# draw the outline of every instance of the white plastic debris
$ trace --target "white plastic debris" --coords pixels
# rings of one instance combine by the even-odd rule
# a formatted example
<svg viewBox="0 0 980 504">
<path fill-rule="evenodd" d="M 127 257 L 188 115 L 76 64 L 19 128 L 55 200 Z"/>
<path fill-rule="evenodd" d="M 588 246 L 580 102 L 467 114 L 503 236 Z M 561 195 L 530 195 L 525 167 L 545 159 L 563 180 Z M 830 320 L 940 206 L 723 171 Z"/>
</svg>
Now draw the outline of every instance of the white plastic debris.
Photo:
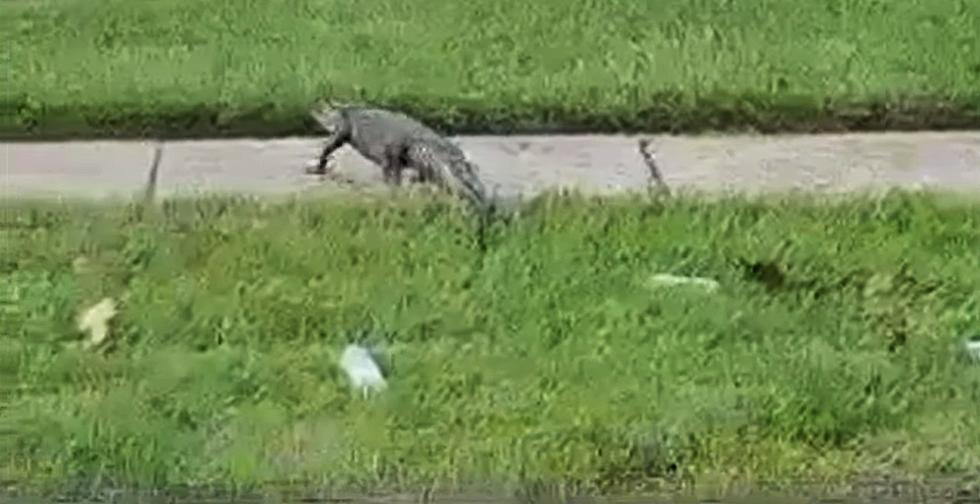
<svg viewBox="0 0 980 504">
<path fill-rule="evenodd" d="M 964 344 L 967 356 L 971 358 L 975 363 L 980 363 L 980 335 L 976 335 L 967 339 Z"/>
<path fill-rule="evenodd" d="M 355 344 L 350 344 L 345 349 L 340 360 L 340 366 L 347 374 L 353 388 L 360 389 L 365 396 L 372 392 L 377 392 L 386 388 L 387 384 L 381 369 L 368 349 Z"/>
<path fill-rule="evenodd" d="M 89 349 L 99 346 L 105 341 L 109 334 L 108 322 L 117 312 L 115 300 L 107 297 L 86 310 L 78 317 L 77 324 L 78 329 L 83 332 L 87 332 L 89 336 L 82 345 L 84 349 Z"/>
<path fill-rule="evenodd" d="M 710 293 L 720 288 L 720 284 L 716 281 L 712 279 L 697 277 L 678 276 L 670 274 L 663 273 L 653 275 L 650 279 L 651 285 L 669 287 L 685 285 L 693 285 L 704 289 Z"/>
</svg>

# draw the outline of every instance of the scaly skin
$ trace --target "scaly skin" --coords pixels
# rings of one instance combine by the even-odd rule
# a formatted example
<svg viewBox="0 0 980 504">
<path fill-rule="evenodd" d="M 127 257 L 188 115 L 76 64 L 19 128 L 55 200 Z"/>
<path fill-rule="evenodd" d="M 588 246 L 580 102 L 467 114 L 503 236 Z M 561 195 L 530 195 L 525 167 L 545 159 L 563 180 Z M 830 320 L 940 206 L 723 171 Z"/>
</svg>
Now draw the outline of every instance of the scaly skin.
<svg viewBox="0 0 980 504">
<path fill-rule="evenodd" d="M 479 176 L 478 167 L 466 159 L 458 147 L 444 139 L 424 138 L 409 142 L 401 154 L 393 159 L 404 164 L 398 166 L 411 166 L 419 170 L 420 181 L 434 183 L 453 195 L 464 199 L 481 210 L 485 210 L 488 203 L 486 190 Z"/>
<path fill-rule="evenodd" d="M 401 185 L 402 170 L 409 167 L 418 170 L 421 181 L 435 184 L 484 211 L 487 206 L 487 195 L 483 184 L 480 180 L 477 167 L 467 159 L 460 148 L 422 123 L 401 113 L 381 109 L 347 106 L 321 105 L 310 114 L 328 133 L 316 166 L 309 173 L 325 174 L 328 157 L 347 143 L 363 156 L 381 167 L 385 182 L 391 185 Z"/>
</svg>

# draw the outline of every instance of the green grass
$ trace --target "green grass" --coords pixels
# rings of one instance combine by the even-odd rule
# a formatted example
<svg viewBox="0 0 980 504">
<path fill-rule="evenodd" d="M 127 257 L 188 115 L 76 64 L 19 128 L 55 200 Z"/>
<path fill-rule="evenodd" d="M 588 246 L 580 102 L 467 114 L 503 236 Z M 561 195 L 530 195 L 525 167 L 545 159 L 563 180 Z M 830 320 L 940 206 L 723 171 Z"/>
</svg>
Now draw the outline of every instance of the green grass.
<svg viewBox="0 0 980 504">
<path fill-rule="evenodd" d="M 442 492 L 484 483 L 503 487 L 540 482 L 591 491 L 620 492 L 687 484 L 760 484 L 798 479 L 837 481 L 868 474 L 937 475 L 980 471 L 980 368 L 959 357 L 961 339 L 980 327 L 980 203 L 896 193 L 819 205 L 816 200 L 742 200 L 538 199 L 520 218 L 493 228 L 485 254 L 477 253 L 466 218 L 443 205 L 415 200 L 260 203 L 236 199 L 167 202 L 160 210 L 140 215 L 131 208 L 6 202 L 3 209 L 0 275 L 0 453 L 0 480 L 45 485 L 80 479 L 110 485 L 218 484 L 240 486 L 289 483 L 342 489 L 403 490 L 432 485 Z M 336 363 L 341 348 L 361 330 L 391 345 L 390 389 L 368 401 L 351 391 Z M 121 302 L 107 348 L 79 349 L 74 314 L 105 296 Z M 719 291 L 651 288 L 646 280 L 659 272 L 717 278 Z"/>
<path fill-rule="evenodd" d="M 591 0 L 499 0 L 483 3 L 431 0 L 422 7 L 414 0 L 293 0 L 286 2 L 231 0 L 1 0 L 0 15 L 8 63 L 0 134 L 9 137 L 44 137 L 154 134 L 163 136 L 296 134 L 314 132 L 304 112 L 314 98 L 328 96 L 403 109 L 452 132 L 591 130 L 701 131 L 706 129 L 817 130 L 980 126 L 980 2 L 965 0 L 629 0 L 602 2 Z"/>
</svg>

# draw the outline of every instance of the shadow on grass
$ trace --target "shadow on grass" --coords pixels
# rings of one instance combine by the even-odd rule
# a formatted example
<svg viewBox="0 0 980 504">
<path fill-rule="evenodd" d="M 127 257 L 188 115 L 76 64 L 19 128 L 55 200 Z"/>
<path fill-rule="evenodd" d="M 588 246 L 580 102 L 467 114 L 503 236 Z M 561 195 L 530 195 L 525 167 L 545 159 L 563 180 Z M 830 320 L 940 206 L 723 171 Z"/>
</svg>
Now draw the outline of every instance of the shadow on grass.
<svg viewBox="0 0 980 504">
<path fill-rule="evenodd" d="M 648 106 L 635 108 L 597 109 L 572 104 L 543 102 L 510 106 L 491 106 L 482 101 L 400 96 L 383 100 L 365 100 L 365 104 L 389 108 L 409 113 L 449 134 L 681 133 L 725 132 L 800 133 L 860 131 L 955 130 L 980 128 L 980 96 L 950 98 L 914 96 L 854 102 L 833 102 L 807 97 L 774 97 L 770 95 L 715 95 L 695 100 L 675 94 L 663 94 L 649 98 Z M 263 138 L 323 134 L 308 117 L 305 103 L 248 105 L 232 113 L 214 104 L 200 103 L 149 107 L 144 103 L 113 102 L 94 108 L 77 105 L 66 108 L 48 108 L 25 98 L 0 101 L 0 108 L 18 112 L 0 119 L 0 140 L 45 140 L 115 138 L 151 138 L 168 139 L 251 137 Z"/>
</svg>

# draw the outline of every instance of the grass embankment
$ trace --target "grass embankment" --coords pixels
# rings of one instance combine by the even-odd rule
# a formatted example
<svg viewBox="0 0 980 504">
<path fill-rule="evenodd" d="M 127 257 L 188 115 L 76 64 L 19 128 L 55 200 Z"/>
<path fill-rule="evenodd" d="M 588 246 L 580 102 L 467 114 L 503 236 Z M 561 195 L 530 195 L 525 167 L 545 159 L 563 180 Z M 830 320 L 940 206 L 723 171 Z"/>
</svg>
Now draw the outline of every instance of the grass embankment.
<svg viewBox="0 0 980 504">
<path fill-rule="evenodd" d="M 227 200 L 175 203 L 139 221 L 130 210 L 10 205 L 4 210 L 0 363 L 6 389 L 0 404 L 0 479 L 34 483 L 86 477 L 114 484 L 253 484 L 284 481 L 352 489 L 458 488 L 475 482 L 500 485 L 559 480 L 579 488 L 611 492 L 657 484 L 779 481 L 790 478 L 835 479 L 870 473 L 937 474 L 980 470 L 980 367 L 958 357 L 960 338 L 980 326 L 980 206 L 921 196 L 896 195 L 884 200 L 855 200 L 828 206 L 793 203 L 675 201 L 664 207 L 630 200 L 540 202 L 521 219 L 494 229 L 485 256 L 477 254 L 463 219 L 435 204 L 315 202 L 269 205 Z M 350 391 L 336 361 L 343 346 L 361 329 L 388 336 L 392 359 L 389 390 L 369 401 Z M 91 351 L 79 347 L 74 314 L 105 296 L 120 301 L 106 346 Z M 647 279 L 660 272 L 712 277 L 721 290 L 651 287 Z"/>
<path fill-rule="evenodd" d="M 149 134 L 167 136 L 298 134 L 316 131 L 306 119 L 306 108 L 316 97 L 329 96 L 403 109 L 452 132 L 591 130 L 697 131 L 706 129 L 817 130 L 834 129 L 980 127 L 980 2 L 967 0 L 831 1 L 794 0 L 756 1 L 627 0 L 612 2 L 581 0 L 500 0 L 485 3 L 433 0 L 422 6 L 411 0 L 348 1 L 298 0 L 287 3 L 222 0 L 97 0 L 0 1 L 9 66 L 3 96 L 8 113 L 0 125 L 3 136 L 59 137 Z"/>
</svg>

